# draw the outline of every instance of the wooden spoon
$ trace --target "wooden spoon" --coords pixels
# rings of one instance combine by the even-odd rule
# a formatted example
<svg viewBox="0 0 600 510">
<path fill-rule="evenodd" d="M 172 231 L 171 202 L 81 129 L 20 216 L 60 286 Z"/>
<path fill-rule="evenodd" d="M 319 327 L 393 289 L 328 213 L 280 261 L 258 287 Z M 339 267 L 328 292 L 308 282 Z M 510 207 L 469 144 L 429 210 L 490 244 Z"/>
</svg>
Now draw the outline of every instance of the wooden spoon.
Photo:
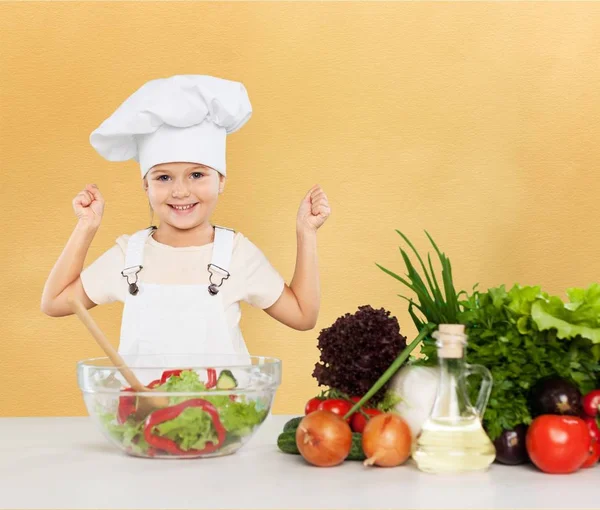
<svg viewBox="0 0 600 510">
<path fill-rule="evenodd" d="M 156 390 L 149 388 L 142 384 L 131 370 L 125 363 L 123 359 L 113 347 L 87 310 L 83 304 L 76 297 L 69 297 L 68 301 L 73 311 L 90 332 L 96 341 L 111 361 L 124 377 L 134 391 L 139 392 L 151 392 Z M 168 397 L 160 396 L 145 396 L 137 399 L 136 417 L 141 418 L 146 416 L 155 409 L 169 406 L 169 401 Z"/>
</svg>

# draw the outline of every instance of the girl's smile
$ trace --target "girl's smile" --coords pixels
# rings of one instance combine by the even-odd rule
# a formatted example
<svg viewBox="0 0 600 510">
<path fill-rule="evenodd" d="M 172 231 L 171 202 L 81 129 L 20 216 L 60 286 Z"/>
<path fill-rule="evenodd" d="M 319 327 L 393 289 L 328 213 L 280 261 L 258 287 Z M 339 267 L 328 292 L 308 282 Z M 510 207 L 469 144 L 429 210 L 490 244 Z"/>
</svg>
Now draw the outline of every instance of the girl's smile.
<svg viewBox="0 0 600 510">
<path fill-rule="evenodd" d="M 200 203 L 197 202 L 187 204 L 168 204 L 173 211 L 173 213 L 179 216 L 185 216 L 191 214 L 196 210 L 196 206 Z"/>
</svg>

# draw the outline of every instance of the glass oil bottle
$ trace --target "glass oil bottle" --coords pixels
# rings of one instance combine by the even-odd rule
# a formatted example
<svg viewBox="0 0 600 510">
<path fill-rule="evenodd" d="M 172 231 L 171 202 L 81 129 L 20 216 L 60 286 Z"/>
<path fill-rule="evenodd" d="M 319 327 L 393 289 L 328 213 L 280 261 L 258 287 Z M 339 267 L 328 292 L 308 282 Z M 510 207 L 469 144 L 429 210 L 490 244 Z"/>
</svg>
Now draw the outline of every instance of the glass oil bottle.
<svg viewBox="0 0 600 510">
<path fill-rule="evenodd" d="M 463 325 L 455 324 L 442 324 L 433 335 L 437 342 L 440 379 L 437 393 L 430 416 L 423 425 L 421 432 L 413 445 L 412 457 L 420 470 L 432 473 L 454 473 L 486 470 L 495 458 L 496 452 L 493 444 L 482 427 L 481 419 L 487 405 L 492 385 L 492 376 L 488 369 L 479 365 L 468 365 L 465 360 L 465 354 L 467 339 Z M 483 379 L 475 407 L 469 402 L 467 379 L 472 374 L 479 375 Z"/>
</svg>

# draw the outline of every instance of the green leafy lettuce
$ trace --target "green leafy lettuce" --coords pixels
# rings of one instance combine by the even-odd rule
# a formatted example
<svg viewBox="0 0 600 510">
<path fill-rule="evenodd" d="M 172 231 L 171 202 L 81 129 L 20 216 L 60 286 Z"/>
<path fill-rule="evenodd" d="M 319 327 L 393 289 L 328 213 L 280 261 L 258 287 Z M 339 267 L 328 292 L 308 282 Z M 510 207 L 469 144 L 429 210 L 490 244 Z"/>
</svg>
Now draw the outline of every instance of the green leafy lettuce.
<svg viewBox="0 0 600 510">
<path fill-rule="evenodd" d="M 532 306 L 532 315 L 539 329 L 544 330 L 556 329 L 558 338 L 565 339 L 580 336 L 590 340 L 596 344 L 600 344 L 600 284 L 593 284 L 587 289 L 572 288 L 568 290 L 569 302 L 565 304 L 557 297 L 544 297 L 536 301 Z"/>
<path fill-rule="evenodd" d="M 114 439 L 126 449 L 134 453 L 139 454 L 147 452 L 149 446 L 144 437 L 143 433 L 144 421 L 136 422 L 129 420 L 123 424 L 118 424 L 115 413 L 104 413 L 99 416 L 102 426 L 110 435 Z"/>
</svg>

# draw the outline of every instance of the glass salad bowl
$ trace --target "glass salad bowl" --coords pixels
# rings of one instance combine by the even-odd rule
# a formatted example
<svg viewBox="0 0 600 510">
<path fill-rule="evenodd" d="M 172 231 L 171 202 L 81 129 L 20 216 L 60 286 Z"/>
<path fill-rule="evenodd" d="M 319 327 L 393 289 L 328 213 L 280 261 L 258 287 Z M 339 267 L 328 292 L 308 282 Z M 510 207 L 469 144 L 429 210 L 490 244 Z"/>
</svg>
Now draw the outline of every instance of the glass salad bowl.
<svg viewBox="0 0 600 510">
<path fill-rule="evenodd" d="M 158 458 L 198 458 L 222 456 L 234 453 L 249 440 L 268 416 L 277 389 L 281 380 L 281 361 L 277 358 L 240 355 L 148 355 L 122 356 L 124 362 L 140 382 L 153 391 L 133 391 L 118 368 L 106 357 L 83 360 L 77 364 L 77 378 L 89 415 L 106 438 L 124 452 L 132 456 Z M 144 403 L 162 401 L 161 407 L 143 405 L 142 399 L 146 399 Z M 167 398 L 149 400 L 148 395 Z"/>
</svg>

